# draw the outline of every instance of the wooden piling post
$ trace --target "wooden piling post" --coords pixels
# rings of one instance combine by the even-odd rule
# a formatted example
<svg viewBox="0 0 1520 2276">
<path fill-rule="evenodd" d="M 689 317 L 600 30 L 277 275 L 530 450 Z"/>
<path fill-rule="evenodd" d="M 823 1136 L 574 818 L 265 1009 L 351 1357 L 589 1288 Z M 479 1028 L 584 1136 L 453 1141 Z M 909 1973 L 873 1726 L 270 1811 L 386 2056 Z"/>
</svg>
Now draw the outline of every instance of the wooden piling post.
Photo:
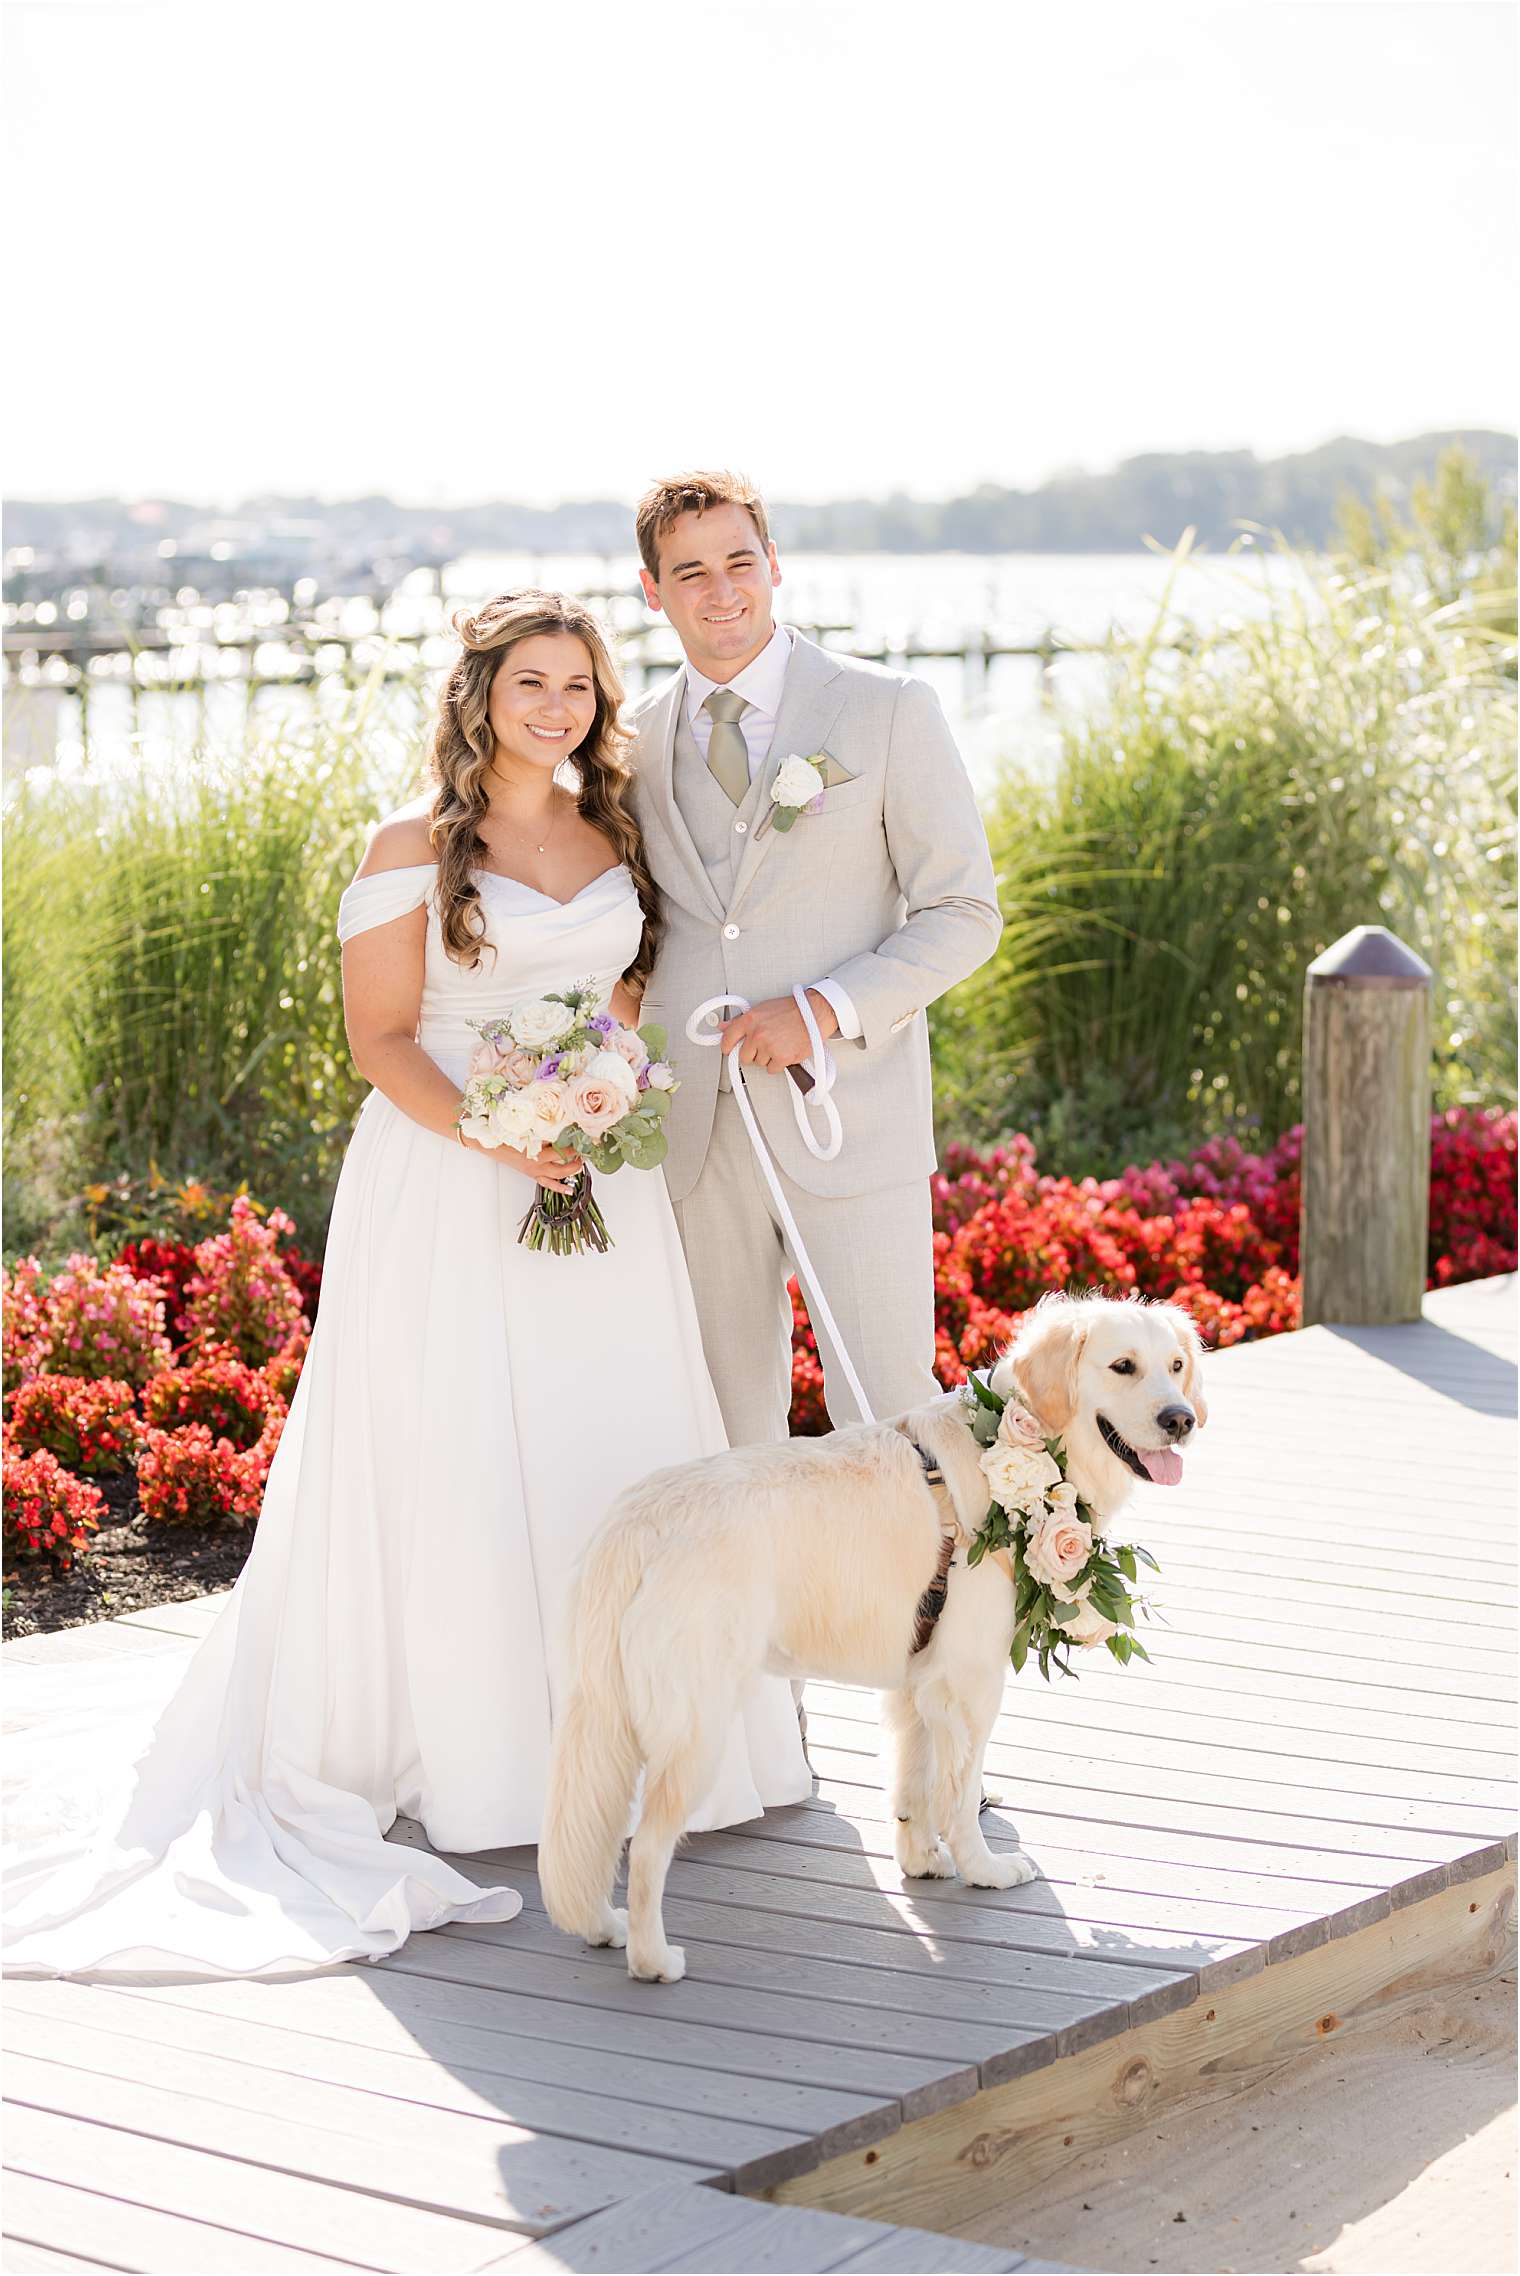
<svg viewBox="0 0 1520 2276">
<path fill-rule="evenodd" d="M 1301 1215 L 1303 1323 L 1381 1324 L 1418 1319 L 1426 1278 L 1430 1158 L 1432 973 L 1421 958 L 1380 924 L 1357 926 L 1308 966 L 1304 1011 L 1304 1136 Z"/>
</svg>

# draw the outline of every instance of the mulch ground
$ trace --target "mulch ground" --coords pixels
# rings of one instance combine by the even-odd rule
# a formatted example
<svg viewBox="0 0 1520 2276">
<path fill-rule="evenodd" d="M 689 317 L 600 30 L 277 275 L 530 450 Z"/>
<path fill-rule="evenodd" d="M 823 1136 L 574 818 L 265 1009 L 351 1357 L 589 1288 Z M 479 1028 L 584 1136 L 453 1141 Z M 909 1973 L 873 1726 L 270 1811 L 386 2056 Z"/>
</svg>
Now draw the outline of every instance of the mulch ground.
<svg viewBox="0 0 1520 2276">
<path fill-rule="evenodd" d="M 145 1524 L 137 1508 L 135 1478 L 99 1480 L 108 1504 L 89 1550 L 68 1573 L 59 1573 L 45 1559 L 19 1565 L 4 1580 L 3 1635 L 10 1638 L 55 1631 L 166 1603 L 194 1598 L 232 1585 L 252 1545 L 254 1527 L 201 1530 Z"/>
</svg>

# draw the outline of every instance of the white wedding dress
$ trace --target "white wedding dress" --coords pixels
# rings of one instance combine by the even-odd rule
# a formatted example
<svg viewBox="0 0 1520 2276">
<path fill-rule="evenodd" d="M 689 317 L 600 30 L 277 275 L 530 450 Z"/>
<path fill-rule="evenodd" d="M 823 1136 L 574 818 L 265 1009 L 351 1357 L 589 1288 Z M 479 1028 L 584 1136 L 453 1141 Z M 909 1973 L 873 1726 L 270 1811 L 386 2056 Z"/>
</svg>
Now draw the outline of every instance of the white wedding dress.
<svg viewBox="0 0 1520 2276">
<path fill-rule="evenodd" d="M 519 1896 L 384 1835 L 398 1815 L 419 1821 L 433 1850 L 470 1853 L 538 1839 L 552 1718 L 567 1681 L 556 1641 L 575 1560 L 617 1492 L 653 1468 L 720 1449 L 725 1443 L 663 1174 L 625 1170 L 596 1182 L 613 1245 L 607 1253 L 556 1257 L 519 1246 L 516 1229 L 535 1189 L 520 1172 L 423 1129 L 376 1092 L 363 1105 L 335 1195 L 316 1330 L 268 1483 L 252 1550 L 228 1603 L 185 1666 L 182 1651 L 16 1672 L 23 1726 L 9 1750 L 5 1970 L 263 1976 L 389 1953 L 412 1932 L 452 1920 L 509 1920 Z M 420 1044 L 447 1073 L 462 1081 L 478 1021 L 585 978 L 611 985 L 636 953 L 642 914 L 626 868 L 609 869 L 563 906 L 512 879 L 481 875 L 492 953 L 465 969 L 444 953 L 429 865 L 373 874 L 342 897 L 342 938 L 429 905 Z M 729 1825 L 812 1791 L 788 1685 L 767 1678 L 750 1699 L 694 1825 Z"/>
</svg>

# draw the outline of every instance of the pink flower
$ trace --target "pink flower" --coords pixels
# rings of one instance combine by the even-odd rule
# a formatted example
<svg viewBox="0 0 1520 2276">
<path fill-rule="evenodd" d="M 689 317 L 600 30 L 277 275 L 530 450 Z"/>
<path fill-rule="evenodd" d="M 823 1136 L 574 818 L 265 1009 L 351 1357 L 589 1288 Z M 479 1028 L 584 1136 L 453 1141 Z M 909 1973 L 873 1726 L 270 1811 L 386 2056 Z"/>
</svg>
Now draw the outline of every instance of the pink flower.
<svg viewBox="0 0 1520 2276">
<path fill-rule="evenodd" d="M 1057 1508 L 1036 1519 L 1029 1527 L 1024 1541 L 1024 1564 L 1035 1579 L 1065 1595 L 1070 1583 L 1092 1555 L 1093 1543 L 1091 1531 L 1086 1522 Z"/>
<path fill-rule="evenodd" d="M 608 1046 L 625 1060 L 636 1076 L 641 1075 L 649 1064 L 648 1054 L 638 1034 L 625 1027 L 617 1027 L 608 1038 Z"/>
<path fill-rule="evenodd" d="M 1041 1449 L 1044 1445 L 1044 1433 L 1036 1419 L 1027 1409 L 1011 1400 L 1005 1407 L 1000 1421 L 998 1435 L 1006 1444 Z"/>
<path fill-rule="evenodd" d="M 596 1140 L 623 1118 L 628 1109 L 627 1098 L 622 1089 L 604 1078 L 588 1073 L 575 1086 L 572 1096 L 573 1118 L 589 1140 Z"/>
</svg>

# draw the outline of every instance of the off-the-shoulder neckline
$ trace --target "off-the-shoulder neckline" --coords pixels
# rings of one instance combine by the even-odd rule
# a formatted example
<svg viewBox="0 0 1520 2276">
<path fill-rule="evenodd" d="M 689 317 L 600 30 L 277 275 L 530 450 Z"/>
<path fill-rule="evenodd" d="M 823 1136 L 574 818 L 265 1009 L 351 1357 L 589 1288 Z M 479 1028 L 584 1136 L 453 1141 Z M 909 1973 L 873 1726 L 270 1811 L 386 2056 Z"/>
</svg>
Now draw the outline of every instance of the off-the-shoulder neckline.
<svg viewBox="0 0 1520 2276">
<path fill-rule="evenodd" d="M 512 886 L 558 908 L 568 908 L 608 877 L 621 873 L 627 875 L 627 865 L 620 861 L 599 872 L 567 900 L 561 901 L 518 879 L 486 869 L 477 870 L 476 875 L 499 884 Z M 430 862 L 421 864 L 397 865 L 354 880 L 353 886 L 375 884 L 384 878 L 395 878 L 435 871 L 438 864 Z"/>
</svg>

